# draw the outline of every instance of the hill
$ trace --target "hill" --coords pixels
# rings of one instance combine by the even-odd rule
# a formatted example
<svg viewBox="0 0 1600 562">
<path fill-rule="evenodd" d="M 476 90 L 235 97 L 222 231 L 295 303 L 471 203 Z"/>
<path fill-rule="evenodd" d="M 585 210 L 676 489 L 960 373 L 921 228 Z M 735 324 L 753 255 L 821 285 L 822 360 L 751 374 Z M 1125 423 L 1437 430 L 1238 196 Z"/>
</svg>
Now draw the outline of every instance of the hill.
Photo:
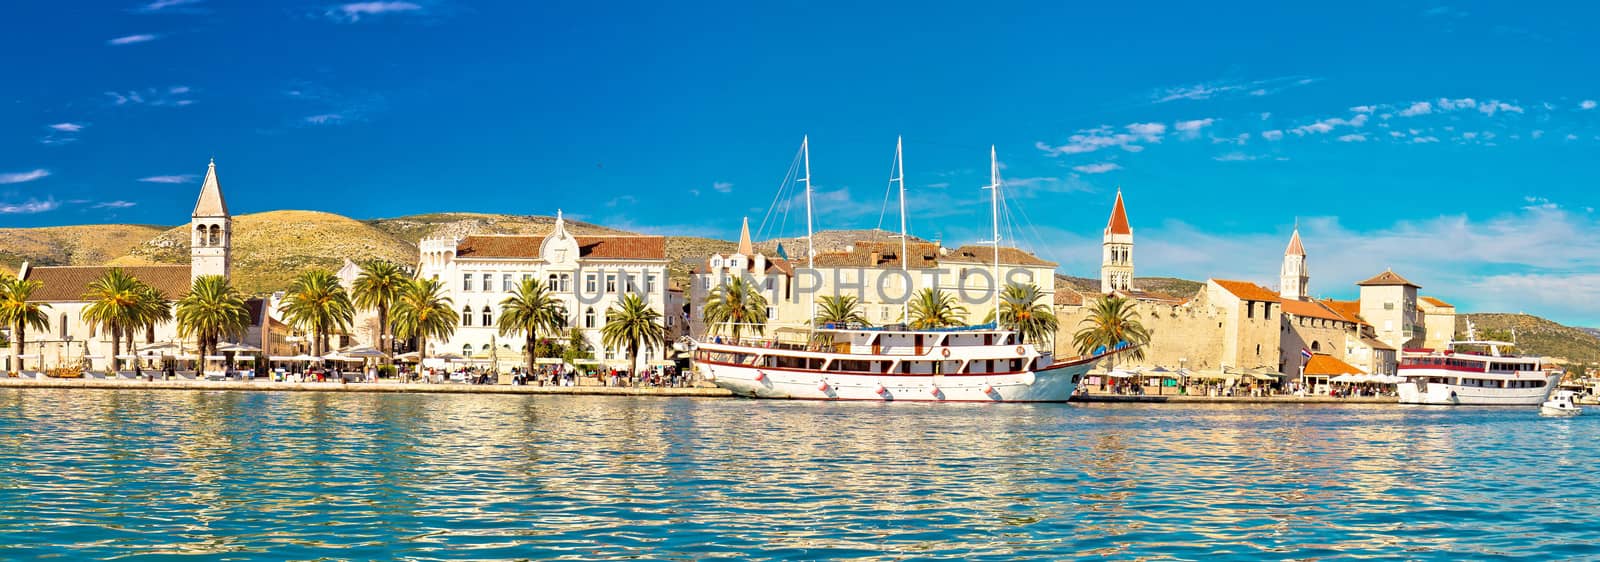
<svg viewBox="0 0 1600 562">
<path fill-rule="evenodd" d="M 126 254 L 134 247 L 165 231 L 166 227 L 146 225 L 126 225 L 110 224 L 31 228 L 0 228 L 0 270 L 14 273 L 24 261 L 37 265 L 97 265 Z"/>
<path fill-rule="evenodd" d="M 371 219 L 363 222 L 391 236 L 415 246 L 424 238 L 440 236 L 463 236 L 471 234 L 522 234 L 541 235 L 551 231 L 555 221 L 554 217 L 533 215 L 512 215 L 469 213 L 433 213 L 382 219 Z M 581 235 L 594 234 L 629 234 L 628 232 L 584 222 L 567 219 L 567 227 L 570 232 Z"/>
<path fill-rule="evenodd" d="M 1135 277 L 1133 283 L 1135 289 L 1180 297 L 1189 297 L 1194 295 L 1204 286 L 1204 282 L 1200 282 L 1176 278 L 1160 277 Z M 1100 280 L 1057 274 L 1057 286 L 1068 286 L 1083 292 L 1098 292 L 1100 288 Z"/>
<path fill-rule="evenodd" d="M 248 294 L 262 294 L 284 289 L 299 272 L 314 267 L 337 269 L 346 257 L 358 261 L 375 258 L 410 264 L 418 257 L 414 246 L 366 223 L 330 213 L 310 211 L 273 211 L 235 216 L 233 226 L 233 267 L 238 288 Z M 109 261 L 113 265 L 164 264 L 185 264 L 189 262 L 189 231 L 185 226 L 167 230 L 132 248 L 126 255 Z"/>
<path fill-rule="evenodd" d="M 1565 364 L 1591 364 L 1600 363 L 1600 337 L 1585 329 L 1565 326 L 1539 317 L 1523 314 L 1495 313 L 1472 313 L 1457 316 L 1457 333 L 1465 333 L 1467 319 L 1472 321 L 1481 335 L 1485 330 L 1509 331 L 1514 330 L 1518 353 L 1543 356 Z"/>
<path fill-rule="evenodd" d="M 813 247 L 818 253 L 841 252 L 858 241 L 893 241 L 898 243 L 899 237 L 898 233 L 874 229 L 859 229 L 857 230 L 826 230 L 814 232 L 812 238 Z M 758 250 L 765 252 L 775 252 L 777 246 L 782 243 L 786 254 L 795 259 L 803 258 L 805 254 L 806 241 L 804 237 L 767 239 L 754 244 Z M 907 240 L 911 242 L 926 242 L 926 240 L 911 235 Z"/>
</svg>

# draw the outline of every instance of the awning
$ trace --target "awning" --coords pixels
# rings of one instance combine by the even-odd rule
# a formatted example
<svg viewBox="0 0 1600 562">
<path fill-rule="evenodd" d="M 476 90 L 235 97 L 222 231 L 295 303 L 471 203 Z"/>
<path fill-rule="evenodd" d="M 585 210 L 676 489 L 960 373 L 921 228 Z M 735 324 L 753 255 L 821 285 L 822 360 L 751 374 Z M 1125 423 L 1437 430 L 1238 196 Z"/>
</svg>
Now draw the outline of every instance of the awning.
<svg viewBox="0 0 1600 562">
<path fill-rule="evenodd" d="M 211 361 L 223 361 L 227 359 L 227 356 L 217 355 L 208 355 L 203 357 L 204 360 Z"/>
<path fill-rule="evenodd" d="M 561 358 L 538 358 L 534 361 L 536 365 L 558 365 L 564 362 Z"/>
<path fill-rule="evenodd" d="M 1106 377 L 1120 379 L 1129 378 L 1137 376 L 1137 374 L 1132 372 L 1122 370 L 1118 369 L 1110 372 L 1106 374 Z"/>
<path fill-rule="evenodd" d="M 235 358 L 236 361 L 254 361 L 256 356 L 251 355 L 236 355 Z"/>
<path fill-rule="evenodd" d="M 224 343 L 217 346 L 217 351 L 222 352 L 258 352 L 262 349 L 250 345 L 239 343 Z"/>
</svg>

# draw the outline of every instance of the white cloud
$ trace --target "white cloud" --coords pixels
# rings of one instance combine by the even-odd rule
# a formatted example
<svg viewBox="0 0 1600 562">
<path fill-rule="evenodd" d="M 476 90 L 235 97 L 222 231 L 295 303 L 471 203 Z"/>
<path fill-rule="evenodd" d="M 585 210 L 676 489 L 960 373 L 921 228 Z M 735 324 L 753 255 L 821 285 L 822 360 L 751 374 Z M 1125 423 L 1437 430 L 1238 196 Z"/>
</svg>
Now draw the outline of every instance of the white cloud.
<svg viewBox="0 0 1600 562">
<path fill-rule="evenodd" d="M 1565 136 L 1565 140 L 1571 141 L 1573 140 L 1577 140 L 1578 136 L 1575 134 L 1568 134 Z"/>
<path fill-rule="evenodd" d="M 1121 166 L 1112 162 L 1102 162 L 1077 166 L 1073 166 L 1073 170 L 1087 174 L 1099 174 L 1121 169 Z"/>
<path fill-rule="evenodd" d="M 1351 107 L 1349 111 L 1356 113 L 1372 113 L 1376 110 L 1375 106 L 1369 105 L 1359 106 Z"/>
<path fill-rule="evenodd" d="M 1368 138 L 1363 134 L 1346 134 L 1337 138 L 1338 141 L 1343 142 L 1365 142 Z"/>
<path fill-rule="evenodd" d="M 1174 124 L 1174 130 L 1182 134 L 1183 138 L 1197 138 L 1201 129 L 1212 125 L 1215 121 L 1212 117 L 1203 119 L 1180 121 Z"/>
<path fill-rule="evenodd" d="M 1461 134 L 1462 138 L 1468 140 L 1472 140 L 1479 136 L 1477 132 L 1468 131 Z"/>
<path fill-rule="evenodd" d="M 1545 132 L 1542 130 L 1535 130 L 1530 133 L 1531 138 L 1536 139 L 1542 138 Z"/>
<path fill-rule="evenodd" d="M 1583 100 L 1578 106 L 1583 110 L 1587 110 L 1594 109 L 1597 105 L 1595 100 Z"/>
<path fill-rule="evenodd" d="M 1250 81 L 1222 80 L 1159 90 L 1150 95 L 1154 103 L 1163 103 L 1181 100 L 1200 100 L 1241 96 L 1265 96 L 1293 87 L 1315 83 L 1317 79 L 1304 77 L 1290 76 Z"/>
<path fill-rule="evenodd" d="M 730 182 L 720 181 L 712 183 L 712 189 L 720 193 L 728 193 L 732 191 L 734 184 Z"/>
<path fill-rule="evenodd" d="M 92 205 L 92 208 L 101 209 L 120 209 L 132 207 L 137 205 L 137 203 L 127 201 L 117 200 L 98 203 Z"/>
<path fill-rule="evenodd" d="M 1438 106 L 1441 111 L 1453 111 L 1459 109 L 1470 109 L 1476 107 L 1477 103 L 1473 98 L 1464 98 L 1456 99 L 1440 98 L 1438 101 Z"/>
<path fill-rule="evenodd" d="M 309 116 L 302 119 L 306 123 L 316 125 L 336 124 L 344 121 L 344 116 L 337 113 L 328 113 Z"/>
<path fill-rule="evenodd" d="M 148 13 L 156 12 L 171 8 L 197 4 L 205 0 L 157 0 L 141 7 L 138 11 Z"/>
<path fill-rule="evenodd" d="M 1311 134 L 1320 134 L 1327 133 L 1340 126 L 1361 127 L 1368 121 L 1368 115 L 1364 113 L 1359 113 L 1350 119 L 1336 118 L 1325 119 L 1314 123 L 1293 128 L 1290 132 L 1300 136 Z"/>
<path fill-rule="evenodd" d="M 616 207 L 620 205 L 631 205 L 637 203 L 637 198 L 631 195 L 623 195 L 610 199 L 606 204 L 607 207 Z"/>
<path fill-rule="evenodd" d="M 49 176 L 50 172 L 45 169 L 37 169 L 26 172 L 10 173 L 0 174 L 0 184 L 12 184 L 28 182 L 40 179 Z"/>
<path fill-rule="evenodd" d="M 1427 101 L 1416 102 L 1407 108 L 1399 112 L 1400 116 L 1408 117 L 1432 113 L 1432 105 L 1428 102 Z"/>
<path fill-rule="evenodd" d="M 28 202 L 22 203 L 0 203 L 0 214 L 33 214 L 51 211 L 59 207 L 59 203 L 53 200 L 47 200 L 43 201 L 35 200 L 29 200 Z"/>
<path fill-rule="evenodd" d="M 1421 136 L 1419 137 L 1413 137 L 1410 142 L 1414 144 L 1437 143 L 1439 139 L 1433 136 Z"/>
<path fill-rule="evenodd" d="M 1261 133 L 1262 138 L 1269 141 L 1274 141 L 1282 139 L 1285 134 L 1280 130 L 1269 130 Z"/>
<path fill-rule="evenodd" d="M 1496 101 L 1490 101 L 1479 105 L 1477 109 L 1488 116 L 1492 116 L 1497 112 L 1503 112 L 1524 113 L 1523 108 L 1507 103 Z"/>
<path fill-rule="evenodd" d="M 66 132 L 76 132 L 81 131 L 84 127 L 84 125 L 69 122 L 67 123 L 60 123 L 49 125 L 49 128 L 57 131 Z"/>
<path fill-rule="evenodd" d="M 1164 123 L 1133 123 L 1124 127 L 1127 132 L 1116 132 L 1107 125 L 1091 129 L 1082 130 L 1070 136 L 1066 144 L 1055 146 L 1042 142 L 1036 142 L 1036 148 L 1052 156 L 1093 152 L 1107 147 L 1118 147 L 1130 152 L 1138 152 L 1145 148 L 1138 143 L 1159 143 L 1167 129 Z"/>
<path fill-rule="evenodd" d="M 343 4 L 330 10 L 325 14 L 336 20 L 348 22 L 358 22 L 362 17 L 369 16 L 387 14 L 415 12 L 422 10 L 422 6 L 411 2 L 399 1 L 369 1 Z"/>
<path fill-rule="evenodd" d="M 106 42 L 109 45 L 117 46 L 147 42 L 157 39 L 160 36 L 152 34 L 135 34 L 111 39 Z"/>
<path fill-rule="evenodd" d="M 1246 154 L 1246 153 L 1235 151 L 1213 157 L 1213 160 L 1221 162 L 1250 161 L 1263 158 L 1263 156 Z"/>
<path fill-rule="evenodd" d="M 194 174 L 180 174 L 178 175 L 162 175 L 146 177 L 138 179 L 139 182 L 169 184 L 182 184 L 191 183 L 197 180 L 198 176 Z"/>
<path fill-rule="evenodd" d="M 175 106 L 180 107 L 190 105 L 195 102 L 185 96 L 192 91 L 189 87 L 180 85 L 161 89 L 149 88 L 124 92 L 108 91 L 103 93 L 111 99 L 113 105 L 122 106 L 128 105 Z"/>
</svg>

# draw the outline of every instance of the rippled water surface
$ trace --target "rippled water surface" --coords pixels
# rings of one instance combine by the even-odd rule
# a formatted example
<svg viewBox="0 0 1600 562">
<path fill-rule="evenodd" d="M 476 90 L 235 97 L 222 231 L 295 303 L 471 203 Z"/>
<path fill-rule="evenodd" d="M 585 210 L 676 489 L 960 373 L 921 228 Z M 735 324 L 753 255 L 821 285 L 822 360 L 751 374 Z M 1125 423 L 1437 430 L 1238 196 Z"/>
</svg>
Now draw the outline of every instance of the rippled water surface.
<svg viewBox="0 0 1600 562">
<path fill-rule="evenodd" d="M 350 559 L 849 558 L 1044 559 L 1319 559 L 1374 556 L 1417 559 L 1552 559 L 1600 557 L 1600 478 L 1595 475 L 1598 414 L 1570 420 L 1543 419 L 1532 409 L 1435 409 L 1388 406 L 1146 406 L 854 404 L 658 398 L 278 393 L 0 390 L 0 559 L 39 558 Z"/>
</svg>

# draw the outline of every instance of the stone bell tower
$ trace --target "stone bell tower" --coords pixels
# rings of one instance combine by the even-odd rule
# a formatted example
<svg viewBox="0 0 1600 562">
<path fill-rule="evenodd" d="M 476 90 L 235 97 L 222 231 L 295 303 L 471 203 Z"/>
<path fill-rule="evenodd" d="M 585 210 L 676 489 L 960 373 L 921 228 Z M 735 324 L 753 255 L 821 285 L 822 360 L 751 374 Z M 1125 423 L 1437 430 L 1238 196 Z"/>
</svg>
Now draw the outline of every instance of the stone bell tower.
<svg viewBox="0 0 1600 562">
<path fill-rule="evenodd" d="M 1101 272 L 1101 293 L 1132 290 L 1132 282 L 1134 271 L 1132 256 L 1133 246 L 1133 234 L 1125 210 L 1123 198 L 1119 187 L 1112 213 L 1104 231 L 1103 244 L 1103 258 Z"/>
<path fill-rule="evenodd" d="M 191 280 L 204 275 L 216 275 L 229 276 L 231 272 L 231 219 L 218 181 L 215 164 L 213 159 L 208 167 L 191 220 Z"/>
</svg>

